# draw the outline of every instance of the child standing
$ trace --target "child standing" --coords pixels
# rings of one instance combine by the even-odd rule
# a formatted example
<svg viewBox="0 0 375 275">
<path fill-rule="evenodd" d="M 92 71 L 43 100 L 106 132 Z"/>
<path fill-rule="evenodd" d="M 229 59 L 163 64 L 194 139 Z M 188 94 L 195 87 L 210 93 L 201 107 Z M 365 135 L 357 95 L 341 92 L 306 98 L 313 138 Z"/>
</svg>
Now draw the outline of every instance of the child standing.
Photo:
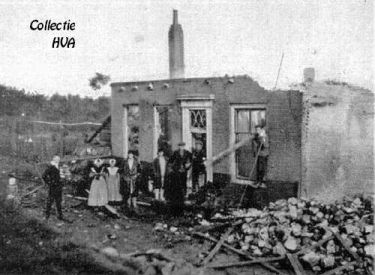
<svg viewBox="0 0 375 275">
<path fill-rule="evenodd" d="M 135 157 L 135 152 L 131 150 L 129 150 L 128 154 L 128 158 L 125 160 L 123 168 L 123 177 L 124 177 L 127 201 L 128 208 L 132 208 L 136 211 L 138 209 L 137 205 L 138 189 L 137 183 L 137 179 L 140 174 L 140 166 L 136 158 Z"/>
<path fill-rule="evenodd" d="M 122 201 L 122 197 L 120 193 L 120 175 L 118 171 L 120 169 L 114 165 L 116 165 L 116 160 L 114 159 L 110 159 L 109 163 L 110 165 L 107 169 L 106 173 L 107 175 L 108 198 L 108 201 L 113 202 L 118 202 Z"/>
<path fill-rule="evenodd" d="M 155 199 L 165 201 L 164 193 L 165 183 L 167 176 L 167 166 L 168 160 L 164 155 L 164 150 L 159 148 L 158 153 L 158 157 L 154 159 L 153 164 L 154 185 L 154 189 Z"/>
</svg>

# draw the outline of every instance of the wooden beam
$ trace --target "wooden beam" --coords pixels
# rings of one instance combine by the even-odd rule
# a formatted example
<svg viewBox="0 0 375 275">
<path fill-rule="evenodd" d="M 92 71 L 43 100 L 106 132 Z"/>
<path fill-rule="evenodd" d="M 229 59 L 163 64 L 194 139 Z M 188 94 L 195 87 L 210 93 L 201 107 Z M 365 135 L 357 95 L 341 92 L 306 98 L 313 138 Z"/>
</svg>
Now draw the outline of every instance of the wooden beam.
<svg viewBox="0 0 375 275">
<path fill-rule="evenodd" d="M 86 142 L 86 143 L 90 143 L 106 126 L 111 122 L 111 116 L 109 115 L 101 125 L 94 133 Z"/>
<path fill-rule="evenodd" d="M 23 198 L 34 193 L 39 190 L 43 187 L 45 186 L 43 185 L 41 185 L 35 188 L 23 195 L 22 196 L 21 198 Z"/>
<path fill-rule="evenodd" d="M 331 230 L 335 236 L 340 242 L 342 245 L 347 251 L 356 261 L 361 262 L 362 262 L 362 261 L 358 254 L 357 253 L 352 251 L 351 249 L 337 232 L 334 232 Z"/>
<path fill-rule="evenodd" d="M 286 254 L 293 268 L 296 275 L 305 275 L 306 273 L 298 259 L 298 257 L 294 254 L 288 253 Z"/>
<path fill-rule="evenodd" d="M 251 137 L 246 138 L 224 150 L 219 153 L 211 158 L 212 159 L 207 159 L 206 163 L 206 167 L 208 166 L 212 166 L 215 162 L 227 156 L 236 150 L 248 143 L 253 139 L 253 136 L 249 136 Z"/>
<path fill-rule="evenodd" d="M 222 246 L 228 250 L 241 256 L 249 260 L 253 260 L 256 259 L 252 257 L 246 253 L 231 246 L 225 243 Z M 216 243 L 219 241 L 218 240 L 212 237 L 211 237 L 199 232 L 193 232 L 193 236 L 197 236 L 198 237 L 203 238 L 212 242 Z M 259 264 L 268 269 L 276 273 L 277 274 L 285 275 L 286 274 L 282 272 L 278 270 L 278 269 L 267 263 L 259 263 Z"/>
<path fill-rule="evenodd" d="M 220 249 L 224 243 L 228 238 L 230 234 L 233 230 L 233 227 L 231 227 L 223 234 L 219 242 L 217 242 L 215 246 L 210 252 L 208 256 L 204 259 L 203 264 L 205 266 L 209 263 L 214 256 Z"/>
<path fill-rule="evenodd" d="M 346 270 L 346 269 L 355 264 L 355 262 L 349 262 L 342 266 L 340 266 L 334 269 L 328 271 L 321 274 L 319 275 L 332 275 L 340 271 Z"/>
<path fill-rule="evenodd" d="M 281 256 L 277 257 L 261 258 L 257 258 L 253 260 L 240 262 L 231 263 L 219 265 L 214 265 L 206 266 L 209 268 L 219 269 L 224 268 L 239 267 L 246 266 L 254 264 L 265 263 L 269 262 L 282 260 L 285 259 L 285 256 Z"/>
</svg>

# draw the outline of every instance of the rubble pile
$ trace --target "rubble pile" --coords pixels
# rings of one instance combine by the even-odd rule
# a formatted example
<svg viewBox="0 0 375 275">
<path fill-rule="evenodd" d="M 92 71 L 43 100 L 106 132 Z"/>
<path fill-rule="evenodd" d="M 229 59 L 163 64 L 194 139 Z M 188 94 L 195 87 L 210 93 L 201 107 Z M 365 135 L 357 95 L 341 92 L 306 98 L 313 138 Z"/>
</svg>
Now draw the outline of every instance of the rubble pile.
<svg viewBox="0 0 375 275">
<path fill-rule="evenodd" d="M 373 202 L 371 198 L 365 199 L 361 197 L 350 199 L 344 199 L 341 203 L 325 204 L 312 200 L 291 198 L 287 200 L 280 200 L 270 204 L 262 211 L 255 209 L 245 209 L 233 210 L 228 216 L 218 213 L 213 216 L 212 220 L 237 221 L 236 226 L 226 239 L 227 244 L 248 254 L 252 257 L 270 257 L 295 255 L 305 270 L 314 270 L 317 275 L 337 268 L 337 274 L 372 274 L 373 270 L 372 264 L 375 251 L 374 238 Z"/>
</svg>

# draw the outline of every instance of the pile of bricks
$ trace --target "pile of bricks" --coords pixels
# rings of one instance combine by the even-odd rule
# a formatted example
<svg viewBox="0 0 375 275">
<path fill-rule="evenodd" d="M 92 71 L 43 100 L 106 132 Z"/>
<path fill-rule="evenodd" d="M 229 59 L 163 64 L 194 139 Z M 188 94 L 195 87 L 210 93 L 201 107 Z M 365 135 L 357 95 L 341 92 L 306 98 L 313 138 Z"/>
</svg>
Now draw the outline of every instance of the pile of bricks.
<svg viewBox="0 0 375 275">
<path fill-rule="evenodd" d="M 228 231 L 219 237 L 222 243 L 248 256 L 252 259 L 248 264 L 263 262 L 276 267 L 280 264 L 287 262 L 289 266 L 292 266 L 296 274 L 306 274 L 310 271 L 314 274 L 373 274 L 374 241 L 373 212 L 373 202 L 371 198 L 356 197 L 331 204 L 325 204 L 312 200 L 291 198 L 287 200 L 280 200 L 270 204 L 262 210 L 250 209 L 240 209 L 231 211 L 228 215 L 216 214 L 212 217 L 212 221 L 231 221 Z M 206 265 L 213 268 L 226 268 L 246 265 L 242 262 L 234 263 L 228 263 L 224 265 L 207 265 L 209 261 L 205 261 Z M 217 237 L 217 232 L 212 232 L 207 238 Z"/>
</svg>

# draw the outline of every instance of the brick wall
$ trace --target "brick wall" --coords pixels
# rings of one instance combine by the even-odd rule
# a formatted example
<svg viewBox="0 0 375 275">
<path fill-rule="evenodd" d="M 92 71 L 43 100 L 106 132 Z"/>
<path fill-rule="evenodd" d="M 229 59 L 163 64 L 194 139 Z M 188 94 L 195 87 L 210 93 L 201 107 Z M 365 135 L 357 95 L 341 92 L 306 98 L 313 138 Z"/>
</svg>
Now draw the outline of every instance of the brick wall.
<svg viewBox="0 0 375 275">
<path fill-rule="evenodd" d="M 153 81 L 153 91 L 147 89 L 149 82 L 119 83 L 112 84 L 112 143 L 113 155 L 122 156 L 123 152 L 122 128 L 123 122 L 123 108 L 128 104 L 139 104 L 142 124 L 140 135 L 140 159 L 146 161 L 151 161 L 153 157 L 153 105 L 171 105 L 169 126 L 172 134 L 171 139 L 172 147 L 176 150 L 176 145 L 181 139 L 181 113 L 178 101 L 176 99 L 179 95 L 198 94 L 204 95 L 215 94 L 215 99 L 213 105 L 213 135 L 212 140 L 214 156 L 228 147 L 230 142 L 230 104 L 261 104 L 266 107 L 267 125 L 269 131 L 271 152 L 269 159 L 269 172 L 267 176 L 269 180 L 277 181 L 300 182 L 301 153 L 300 149 L 301 141 L 301 96 L 299 92 L 293 91 L 285 91 L 269 92 L 265 90 L 249 77 L 241 76 L 235 78 L 233 83 L 228 82 L 228 78 L 204 78 L 180 80 L 169 80 Z M 214 165 L 214 174 L 229 175 L 230 159 L 226 158 Z M 138 87 L 138 91 L 131 91 L 134 86 Z M 165 87 L 164 83 L 168 83 L 168 87 Z M 226 178 L 224 176 L 215 178 Z"/>
<path fill-rule="evenodd" d="M 301 172 L 301 133 L 302 111 L 302 94 L 296 91 L 279 91 L 268 94 L 268 110 L 268 129 L 270 144 L 270 151 L 268 177 L 270 180 L 277 181 L 293 182 L 297 181 L 300 182 Z"/>
</svg>

